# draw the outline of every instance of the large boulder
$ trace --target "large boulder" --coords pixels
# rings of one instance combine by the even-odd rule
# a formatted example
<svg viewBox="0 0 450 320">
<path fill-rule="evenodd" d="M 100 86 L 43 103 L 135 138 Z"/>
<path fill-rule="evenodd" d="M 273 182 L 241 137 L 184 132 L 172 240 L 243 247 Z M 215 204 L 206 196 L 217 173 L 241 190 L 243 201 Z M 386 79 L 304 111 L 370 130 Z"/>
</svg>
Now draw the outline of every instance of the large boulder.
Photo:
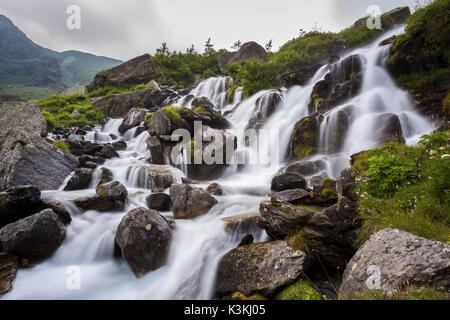
<svg viewBox="0 0 450 320">
<path fill-rule="evenodd" d="M 150 209 L 161 211 L 169 211 L 171 208 L 171 199 L 169 195 L 165 193 L 153 193 L 146 197 L 147 206 Z"/>
<path fill-rule="evenodd" d="M 24 218 L 37 212 L 38 209 L 42 206 L 41 193 L 39 189 L 33 186 L 18 186 L 6 190 L 0 193 L 0 228 L 8 224 Z"/>
<path fill-rule="evenodd" d="M 247 60 L 254 58 L 265 60 L 267 57 L 267 52 L 262 46 L 255 42 L 251 41 L 243 44 L 237 52 L 228 52 L 219 56 L 218 61 L 219 66 L 222 73 L 227 73 L 227 65 L 233 63 L 237 63 L 241 64 Z"/>
<path fill-rule="evenodd" d="M 21 255 L 27 257 L 44 257 L 50 255 L 60 247 L 66 235 L 66 230 L 63 224 L 55 213 L 51 209 L 47 209 L 28 217 L 7 225 L 0 230 L 0 244 L 4 251 Z"/>
<path fill-rule="evenodd" d="M 48 143 L 42 136 L 45 132 L 44 120 L 36 106 L 24 103 L 15 103 L 11 104 L 5 103 L 0 105 L 0 190 L 20 185 L 33 185 L 42 190 L 56 189 L 63 183 L 65 178 L 78 166 L 78 159 L 74 156 Z"/>
<path fill-rule="evenodd" d="M 308 269 L 309 263 L 307 256 L 304 252 L 295 250 L 288 245 L 285 241 L 274 241 L 276 242 L 255 243 L 237 248 L 227 253 L 220 261 L 218 268 L 216 283 L 216 296 L 220 298 L 230 296 L 234 293 L 238 292 L 246 296 L 250 296 L 256 294 L 261 294 L 266 297 L 272 297 L 281 289 L 292 284 Z"/>
<path fill-rule="evenodd" d="M 310 176 L 314 174 L 318 173 L 326 169 L 327 168 L 327 164 L 322 160 L 309 161 L 307 160 L 301 160 L 289 164 L 284 170 L 284 172 L 298 173 L 299 174 L 306 176 Z"/>
<path fill-rule="evenodd" d="M 173 184 L 170 188 L 170 195 L 172 203 L 172 210 L 176 219 L 189 219 L 204 215 L 214 206 L 219 202 L 216 199 L 208 193 L 202 189 L 185 184 Z"/>
<path fill-rule="evenodd" d="M 126 188 L 120 183 L 116 181 L 111 182 L 99 185 L 96 190 L 96 195 L 92 197 L 88 197 L 78 198 L 73 201 L 79 207 L 85 210 L 109 211 L 112 210 L 122 210 L 124 207 L 128 196 L 128 192 Z"/>
<path fill-rule="evenodd" d="M 383 14 L 383 17 L 389 17 L 393 24 L 398 24 L 396 25 L 404 24 L 408 18 L 411 14 L 410 8 L 406 6 L 407 7 L 399 7 L 387 12 Z M 368 17 L 364 17 L 356 21 L 354 24 L 355 27 L 366 27 L 367 25 L 367 21 Z"/>
<path fill-rule="evenodd" d="M 85 168 L 78 168 L 68 182 L 64 189 L 65 191 L 69 191 L 80 190 L 89 188 L 92 177 L 93 169 Z"/>
<path fill-rule="evenodd" d="M 149 134 L 152 135 L 158 136 L 163 135 L 170 135 L 174 129 L 171 121 L 164 110 L 161 109 L 154 113 L 153 113 L 146 123 L 149 129 Z"/>
<path fill-rule="evenodd" d="M 383 125 L 378 126 L 374 135 L 380 143 L 396 142 L 401 143 L 405 143 L 405 138 L 404 140 L 403 133 L 401 123 L 399 118 L 396 114 L 389 113 L 385 114 L 379 115 L 376 122 Z"/>
<path fill-rule="evenodd" d="M 134 58 L 120 65 L 108 70 L 103 71 L 97 74 L 91 84 L 86 87 L 86 92 L 91 92 L 100 88 L 108 86 L 131 88 L 141 84 L 145 84 L 152 80 L 164 82 L 166 78 L 161 71 L 158 64 L 150 54 L 146 54 Z"/>
<path fill-rule="evenodd" d="M 163 266 L 166 262 L 167 256 L 172 238 L 171 229 L 166 219 L 156 211 L 143 208 L 138 208 L 132 210 L 124 216 L 118 228 L 115 240 L 121 252 L 123 259 L 127 262 L 134 274 L 138 277 L 144 276 L 148 272 L 155 270 Z"/>
<path fill-rule="evenodd" d="M 233 154 L 237 147 L 237 137 L 226 131 L 221 129 L 214 129 L 208 126 L 204 125 L 202 127 L 202 142 L 201 149 L 193 143 L 191 150 L 191 164 L 188 164 L 187 168 L 188 176 L 194 179 L 203 180 L 208 180 L 215 179 L 221 176 L 221 175 L 233 158 Z M 201 155 L 201 164 L 196 157 L 196 156 Z"/>
<path fill-rule="evenodd" d="M 57 214 L 59 218 L 65 225 L 70 223 L 72 220 L 70 213 L 60 201 L 53 199 L 47 198 L 42 200 L 44 209 L 50 209 Z"/>
<path fill-rule="evenodd" d="M 118 131 L 123 134 L 130 129 L 139 126 L 143 121 L 144 123 L 146 115 L 148 112 L 148 110 L 140 108 L 133 108 L 126 114 L 123 120 L 121 125 L 119 126 Z"/>
<path fill-rule="evenodd" d="M 346 267 L 339 293 L 340 298 L 351 298 L 357 294 L 369 290 L 368 285 L 373 289 L 378 289 L 385 293 L 398 291 L 406 284 L 413 286 L 430 286 L 450 291 L 450 245 L 418 237 L 396 229 L 385 229 L 373 235 L 358 251 Z"/>
<path fill-rule="evenodd" d="M 214 105 L 208 98 L 204 97 L 197 97 L 191 102 L 191 106 L 193 110 L 199 113 L 204 117 L 205 115 L 207 118 L 204 124 L 206 124 L 213 128 L 220 129 L 225 129 L 231 126 L 229 121 L 219 112 L 214 109 Z M 184 117 L 184 119 L 189 122 L 197 115 L 192 116 L 188 111 Z M 183 117 L 183 112 L 181 114 Z"/>
<path fill-rule="evenodd" d="M 297 122 L 294 127 L 291 143 L 291 157 L 295 159 L 300 159 L 304 158 L 313 154 L 317 151 L 317 147 L 320 139 L 319 134 L 320 123 L 318 114 L 314 114 L 306 117 Z"/>
<path fill-rule="evenodd" d="M 8 254 L 0 251 L 0 296 L 6 293 L 11 290 L 19 267 L 18 257 L 14 255 Z"/>
<path fill-rule="evenodd" d="M 272 180 L 271 186 L 271 190 L 279 192 L 292 189 L 305 189 L 306 187 L 306 182 L 305 178 L 301 175 L 297 173 L 289 172 L 285 172 L 287 173 L 282 173 L 274 177 Z"/>
</svg>

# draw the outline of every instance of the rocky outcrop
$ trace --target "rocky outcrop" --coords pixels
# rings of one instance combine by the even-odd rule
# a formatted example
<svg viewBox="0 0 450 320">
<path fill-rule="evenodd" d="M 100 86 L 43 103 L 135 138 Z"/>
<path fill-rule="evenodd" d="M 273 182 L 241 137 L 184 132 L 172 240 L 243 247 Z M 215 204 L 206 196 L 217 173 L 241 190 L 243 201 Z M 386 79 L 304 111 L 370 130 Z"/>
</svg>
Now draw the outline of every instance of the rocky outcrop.
<svg viewBox="0 0 450 320">
<path fill-rule="evenodd" d="M 306 197 L 308 200 L 310 197 L 310 193 L 307 191 L 303 189 L 289 189 L 291 190 L 287 190 L 275 193 L 271 196 L 271 201 L 282 202 L 287 202 L 296 204 L 298 203 L 302 203 Z"/>
<path fill-rule="evenodd" d="M 115 181 L 99 185 L 96 191 L 96 195 L 92 197 L 86 197 L 75 199 L 74 202 L 76 205 L 82 209 L 87 210 L 108 211 L 113 210 L 122 210 L 124 207 L 128 196 L 128 192 L 126 188 L 120 183 L 116 181 Z"/>
<path fill-rule="evenodd" d="M 123 134 L 130 129 L 138 126 L 143 122 L 145 121 L 145 116 L 147 115 L 148 111 L 149 110 L 138 108 L 133 108 L 126 114 L 123 120 L 121 125 L 119 126 L 118 131 L 122 134 Z"/>
<path fill-rule="evenodd" d="M 92 177 L 93 169 L 85 168 L 80 168 L 76 170 L 74 174 L 67 183 L 67 184 L 64 189 L 66 191 L 70 191 L 87 189 L 90 185 L 90 184 Z"/>
<path fill-rule="evenodd" d="M 219 263 L 216 282 L 216 296 L 220 298 L 230 296 L 237 291 L 247 296 L 255 294 L 260 294 L 266 297 L 272 297 L 281 289 L 292 284 L 308 269 L 309 263 L 307 256 L 304 252 L 294 250 L 285 241 L 274 241 L 276 242 L 255 243 L 237 248 L 227 253 Z"/>
<path fill-rule="evenodd" d="M 145 54 L 134 58 L 114 68 L 100 72 L 95 77 L 92 83 L 85 88 L 88 93 L 103 87 L 109 86 L 125 88 L 131 88 L 141 84 L 145 84 L 152 80 L 159 82 L 164 82 L 166 78 L 159 68 L 159 66 L 152 56 L 148 54 Z"/>
<path fill-rule="evenodd" d="M 404 24 L 411 14 L 410 8 L 408 7 L 399 7 L 387 12 L 382 15 L 385 19 L 389 18 L 391 26 L 392 25 L 399 25 Z M 367 26 L 367 21 L 368 17 L 364 17 L 356 21 L 354 24 L 355 27 L 363 27 Z"/>
<path fill-rule="evenodd" d="M 209 210 L 219 202 L 216 199 L 204 190 L 200 188 L 185 184 L 173 184 L 170 188 L 170 195 L 172 203 L 172 210 L 176 219 L 189 219 L 198 217 L 208 213 Z"/>
<path fill-rule="evenodd" d="M 167 256 L 172 238 L 171 229 L 166 219 L 156 211 L 143 208 L 138 208 L 132 210 L 124 216 L 118 228 L 115 240 L 121 252 L 122 257 L 128 264 L 136 277 L 141 277 L 148 273 L 161 267 L 166 263 Z"/>
<path fill-rule="evenodd" d="M 347 100 L 357 95 L 362 85 L 362 57 L 358 54 L 354 54 L 330 65 L 330 72 L 325 75 L 324 79 L 316 83 L 311 94 L 309 109 L 311 113 L 316 112 L 323 114 L 335 107 L 343 103 Z"/>
<path fill-rule="evenodd" d="M 380 290 L 384 293 L 397 291 L 407 284 L 413 286 L 430 286 L 443 289 L 448 292 L 450 288 L 450 245 L 418 237 L 396 229 L 385 229 L 373 235 L 358 251 L 346 267 L 339 293 L 341 299 L 351 298 L 359 293 L 366 291 L 370 288 Z"/>
<path fill-rule="evenodd" d="M 39 189 L 33 186 L 18 186 L 6 190 L 0 193 L 0 228 L 6 225 L 31 215 L 35 213 L 42 206 L 41 193 Z"/>
<path fill-rule="evenodd" d="M 24 103 L 7 104 L 0 104 L 0 190 L 20 185 L 33 185 L 43 190 L 56 189 L 62 184 L 64 180 L 77 166 L 78 162 L 77 158 L 66 152 L 57 148 L 50 144 L 41 136 L 45 131 L 44 120 L 36 106 Z"/>
<path fill-rule="evenodd" d="M 448 54 L 450 41 L 447 18 L 450 5 L 446 0 L 438 0 L 431 3 L 423 9 L 415 12 L 409 21 L 405 33 L 394 41 L 390 51 L 390 56 L 387 61 L 387 66 L 390 72 L 398 81 L 399 85 L 411 93 L 415 106 L 422 113 L 435 120 L 450 121 L 450 110 L 444 106 L 444 99 L 448 94 L 450 83 L 448 72 Z M 407 79 L 415 79 L 410 81 Z"/>
<path fill-rule="evenodd" d="M 312 161 L 306 160 L 302 160 L 300 161 L 296 161 L 289 164 L 285 167 L 284 172 L 297 173 L 306 176 L 310 176 L 314 174 L 316 174 L 326 169 L 327 165 L 324 160 L 318 160 Z"/>
<path fill-rule="evenodd" d="M 55 213 L 51 209 L 47 209 L 28 217 L 7 225 L 0 230 L 0 244 L 4 251 L 21 255 L 27 257 L 44 257 L 50 255 L 59 248 L 65 238 L 66 230 L 63 224 Z"/>
<path fill-rule="evenodd" d="M 218 61 L 219 67 L 222 73 L 227 73 L 227 65 L 233 63 L 237 63 L 241 64 L 247 60 L 254 58 L 258 58 L 264 60 L 267 58 L 267 52 L 262 46 L 257 43 L 252 41 L 253 42 L 248 42 L 243 44 L 237 52 L 228 52 L 219 56 Z"/>
<path fill-rule="evenodd" d="M 171 200 L 170 196 L 164 193 L 153 193 L 146 197 L 147 206 L 150 209 L 161 211 L 170 211 L 171 209 Z"/>
<path fill-rule="evenodd" d="M 19 267 L 18 257 L 14 255 L 8 254 L 0 251 L 0 296 L 6 293 L 11 290 Z"/>
<path fill-rule="evenodd" d="M 127 93 L 118 94 L 92 99 L 92 104 L 104 112 L 106 116 L 113 117 L 123 117 L 132 109 L 137 107 L 147 109 L 151 112 L 156 111 L 159 107 L 177 99 L 178 97 L 177 93 L 170 89 L 159 90 L 150 88 L 146 89 L 143 89 Z"/>
<path fill-rule="evenodd" d="M 308 253 L 314 252 L 314 258 L 320 259 L 320 263 L 332 268 L 343 268 L 357 250 L 354 246 L 356 238 L 356 231 L 360 226 L 357 203 L 345 197 L 353 195 L 354 180 L 350 181 L 353 177 L 345 170 L 336 184 L 331 179 L 319 187 L 326 187 L 330 189 L 331 195 L 325 196 L 314 188 L 312 192 L 301 198 L 302 193 L 290 202 L 282 202 L 284 194 L 274 194 L 272 201 L 265 201 L 261 203 L 260 208 L 261 218 L 256 222 L 259 227 L 266 230 L 267 234 L 274 239 L 281 240 L 294 236 L 304 247 L 308 248 Z M 318 207 L 298 206 L 294 204 L 313 205 L 328 205 L 337 201 L 338 202 L 330 207 L 321 209 Z M 338 194 L 333 193 L 335 184 L 337 186 Z M 292 195 L 287 193 L 287 197 Z"/>
</svg>

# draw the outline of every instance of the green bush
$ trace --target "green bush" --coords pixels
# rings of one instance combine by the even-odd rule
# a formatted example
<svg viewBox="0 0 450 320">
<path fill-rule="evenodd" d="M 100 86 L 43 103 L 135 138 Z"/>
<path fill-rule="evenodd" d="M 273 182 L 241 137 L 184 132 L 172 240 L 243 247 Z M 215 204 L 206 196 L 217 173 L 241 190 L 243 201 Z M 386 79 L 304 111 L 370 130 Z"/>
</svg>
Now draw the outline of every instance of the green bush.
<svg viewBox="0 0 450 320">
<path fill-rule="evenodd" d="M 173 124 L 177 124 L 181 119 L 181 116 L 178 111 L 179 111 L 179 107 L 173 106 L 166 106 L 162 108 L 165 112 L 167 116 L 171 121 Z"/>
<path fill-rule="evenodd" d="M 417 146 L 410 147 L 395 143 L 362 153 L 357 158 L 353 166 L 358 175 L 359 210 L 363 225 L 358 234 L 358 245 L 362 245 L 373 233 L 385 228 L 396 228 L 426 238 L 443 242 L 450 243 L 450 131 L 424 135 Z"/>
<path fill-rule="evenodd" d="M 417 170 L 415 161 L 401 154 L 394 154 L 386 153 L 371 157 L 368 160 L 370 169 L 365 172 L 368 177 L 367 185 L 366 189 L 370 195 L 381 198 L 391 196 L 402 186 L 406 183 L 415 181 L 417 177 Z"/>
<path fill-rule="evenodd" d="M 38 101 L 37 104 L 40 108 L 43 116 L 47 123 L 48 129 L 52 130 L 56 127 L 64 127 L 81 126 L 89 124 L 97 124 L 106 116 L 100 110 L 92 105 L 87 95 L 74 95 L 62 97 L 54 95 L 50 98 Z M 79 113 L 79 117 L 73 117 L 72 113 L 76 111 Z"/>
</svg>

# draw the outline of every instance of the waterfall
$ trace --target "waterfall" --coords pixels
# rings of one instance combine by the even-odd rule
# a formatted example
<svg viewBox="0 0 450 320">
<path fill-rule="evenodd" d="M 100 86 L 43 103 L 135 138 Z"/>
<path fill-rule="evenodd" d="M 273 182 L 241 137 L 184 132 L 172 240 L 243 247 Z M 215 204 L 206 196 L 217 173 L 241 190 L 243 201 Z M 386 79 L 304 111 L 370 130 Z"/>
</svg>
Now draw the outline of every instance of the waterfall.
<svg viewBox="0 0 450 320">
<path fill-rule="evenodd" d="M 258 138 L 262 138 L 266 130 L 277 132 L 279 138 L 276 150 L 280 162 L 270 166 L 266 164 L 231 165 L 217 182 L 225 189 L 225 195 L 216 197 L 219 202 L 207 215 L 191 220 L 177 220 L 167 264 L 137 280 L 124 261 L 113 257 L 115 232 L 123 216 L 133 208 L 147 206 L 145 199 L 155 182 L 148 179 L 149 168 L 146 141 L 149 136 L 145 131 L 135 138 L 133 129 L 126 133 L 127 149 L 119 152 L 120 157 L 106 161 L 103 166 L 111 170 L 115 179 L 127 187 L 130 196 L 123 212 L 81 212 L 71 201 L 79 197 L 92 196 L 95 192 L 95 184 L 86 190 L 68 192 L 60 190 L 44 191 L 42 196 L 60 200 L 71 213 L 73 220 L 67 227 L 67 236 L 63 244 L 53 256 L 36 266 L 19 270 L 12 291 L 5 295 L 3 299 L 212 299 L 215 275 L 220 258 L 228 251 L 236 247 L 244 234 L 238 232 L 226 233 L 221 219 L 239 214 L 258 212 L 260 202 L 267 199 L 272 177 L 283 166 L 288 157 L 291 137 L 295 123 L 316 110 L 309 110 L 311 94 L 316 83 L 324 79 L 327 73 L 339 74 L 342 60 L 359 53 L 363 72 L 362 84 L 359 94 L 326 112 L 320 125 L 319 153 L 309 159 L 316 162 L 323 174 L 335 178 L 347 165 L 351 154 L 379 145 L 377 134 L 381 126 L 380 117 L 397 116 L 405 139 L 408 144 L 416 142 L 419 136 L 432 130 L 433 125 L 415 111 L 407 93 L 397 87 L 385 69 L 384 62 L 388 54 L 388 47 L 378 47 L 379 40 L 369 47 L 356 50 L 333 64 L 321 67 L 307 84 L 277 91 L 263 90 L 243 100 L 241 88 L 236 89 L 231 104 L 226 106 L 228 90 L 233 80 L 228 77 L 214 77 L 202 82 L 176 104 L 189 106 L 195 97 L 208 97 L 233 125 L 231 131 L 237 135 L 238 143 L 235 159 L 258 154 L 264 160 L 273 157 L 273 142 L 263 138 L 256 148 L 247 144 L 244 129 L 254 124 L 252 120 L 263 116 L 267 117 L 257 127 Z M 112 141 L 111 135 L 120 137 L 118 130 L 122 119 L 111 119 L 102 128 L 97 127 L 85 137 L 88 141 Z M 81 290 L 70 290 L 66 285 L 69 266 L 78 266 L 81 272 Z M 262 231 L 253 231 L 254 241 L 266 241 L 268 236 Z M 171 172 L 178 183 L 184 175 L 172 167 Z M 397 29 L 383 36 L 385 38 L 401 33 L 403 29 Z M 281 100 L 275 105 L 269 105 L 276 93 Z M 172 212 L 161 212 L 168 218 L 172 218 Z M 270 110 L 274 111 L 261 115 L 257 111 Z M 345 133 L 338 134 L 344 122 Z M 336 143 L 337 135 L 341 140 Z"/>
</svg>

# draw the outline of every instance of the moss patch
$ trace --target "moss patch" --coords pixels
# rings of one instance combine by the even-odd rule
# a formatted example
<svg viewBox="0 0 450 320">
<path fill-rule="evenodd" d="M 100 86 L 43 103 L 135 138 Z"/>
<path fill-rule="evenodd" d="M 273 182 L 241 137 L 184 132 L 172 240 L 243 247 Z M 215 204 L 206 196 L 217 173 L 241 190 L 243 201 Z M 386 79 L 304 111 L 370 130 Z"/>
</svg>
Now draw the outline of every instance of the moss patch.
<svg viewBox="0 0 450 320">
<path fill-rule="evenodd" d="M 276 299 L 279 300 L 322 300 L 321 294 L 314 288 L 310 282 L 304 279 L 301 279 L 294 284 L 284 289 L 281 293 L 277 295 Z"/>
</svg>

